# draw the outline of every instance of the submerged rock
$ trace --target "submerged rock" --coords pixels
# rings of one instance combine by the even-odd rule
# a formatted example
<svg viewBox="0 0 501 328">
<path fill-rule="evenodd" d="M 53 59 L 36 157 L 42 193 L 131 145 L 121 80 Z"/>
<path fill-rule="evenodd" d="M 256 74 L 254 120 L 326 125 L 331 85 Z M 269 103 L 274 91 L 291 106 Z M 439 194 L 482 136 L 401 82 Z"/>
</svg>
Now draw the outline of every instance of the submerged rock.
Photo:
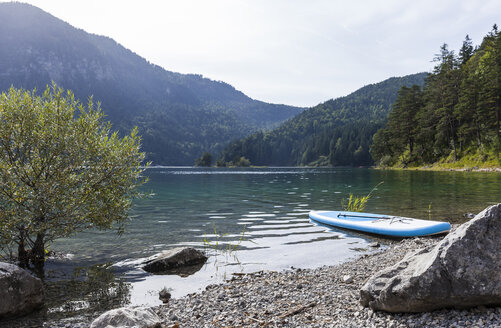
<svg viewBox="0 0 501 328">
<path fill-rule="evenodd" d="M 448 235 L 435 246 L 431 246 L 408 254 L 398 263 L 377 273 L 367 281 L 360 291 L 361 304 L 376 310 L 382 310 L 390 312 L 418 312 L 429 311 L 444 308 L 466 308 L 484 305 L 489 306 L 496 306 L 501 305 L 501 253 L 498 249 L 501 245 L 501 204 L 497 204 L 486 209 Z"/>
<path fill-rule="evenodd" d="M 40 279 L 33 276 L 26 271 L 16 265 L 0 262 L 0 318 L 17 316 L 29 313 L 43 306 L 44 302 L 44 294 L 43 285 Z"/>
<path fill-rule="evenodd" d="M 124 307 L 122 308 L 114 309 L 106 312 L 101 315 L 92 322 L 90 328 L 161 328 L 161 319 L 151 308 L 141 307 L 134 308 L 128 307 Z"/>
<path fill-rule="evenodd" d="M 164 251 L 155 255 L 146 260 L 143 269 L 149 272 L 159 274 L 170 274 L 189 275 L 199 270 L 208 259 L 206 255 L 202 252 L 190 247 L 180 248 L 182 247 Z"/>
</svg>

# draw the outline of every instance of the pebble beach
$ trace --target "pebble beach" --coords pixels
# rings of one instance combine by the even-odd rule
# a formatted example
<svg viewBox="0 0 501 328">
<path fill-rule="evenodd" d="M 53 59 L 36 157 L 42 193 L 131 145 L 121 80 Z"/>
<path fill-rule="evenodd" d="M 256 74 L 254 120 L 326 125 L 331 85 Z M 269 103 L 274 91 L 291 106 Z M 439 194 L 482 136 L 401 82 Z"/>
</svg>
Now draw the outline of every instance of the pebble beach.
<svg viewBox="0 0 501 328">
<path fill-rule="evenodd" d="M 367 279 L 380 270 L 396 263 L 409 252 L 439 242 L 442 236 L 406 239 L 400 241 L 393 241 L 388 247 L 335 266 L 326 266 L 314 269 L 301 269 L 293 268 L 282 272 L 266 271 L 236 275 L 222 284 L 207 286 L 204 291 L 179 298 L 170 299 L 168 303 L 152 308 L 162 319 L 161 328 L 244 327 L 379 327 L 383 328 L 410 327 L 486 327 L 501 328 L 501 307 L 481 307 L 465 310 L 447 309 L 424 313 L 410 313 L 394 314 L 376 311 L 361 306 L 359 302 L 359 291 Z M 25 321 L 20 325 L 14 321 L 0 323 L 1 327 L 37 327 L 80 328 L 88 327 L 95 317 L 80 317 L 57 321 L 50 320 L 41 325 L 35 322 Z"/>
<path fill-rule="evenodd" d="M 156 308 L 157 313 L 163 318 L 163 327 L 331 327 L 501 327 L 501 307 L 486 308 L 482 307 L 466 310 L 442 310 L 425 313 L 392 314 L 381 312 L 375 312 L 359 305 L 359 290 L 367 279 L 376 272 L 399 261 L 407 252 L 439 242 L 440 237 L 407 239 L 395 242 L 383 251 L 363 256 L 355 260 L 335 266 L 304 270 L 296 269 L 280 272 L 263 272 L 234 276 L 224 284 L 208 286 L 205 291 L 178 299 L 171 299 L 168 304 Z"/>
</svg>

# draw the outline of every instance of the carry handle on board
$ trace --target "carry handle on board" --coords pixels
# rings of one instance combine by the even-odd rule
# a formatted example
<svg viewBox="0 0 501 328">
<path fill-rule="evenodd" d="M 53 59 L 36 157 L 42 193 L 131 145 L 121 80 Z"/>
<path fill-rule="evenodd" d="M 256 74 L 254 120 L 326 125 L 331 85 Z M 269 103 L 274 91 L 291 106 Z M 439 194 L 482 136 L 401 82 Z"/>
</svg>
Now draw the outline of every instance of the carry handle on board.
<svg viewBox="0 0 501 328">
<path fill-rule="evenodd" d="M 352 217 L 365 218 L 382 219 L 391 219 L 392 217 L 379 216 L 363 215 L 350 215 L 338 213 L 337 217 Z"/>
<path fill-rule="evenodd" d="M 395 216 L 381 216 L 361 215 L 351 215 L 343 214 L 339 213 L 337 216 L 338 218 L 341 217 L 350 217 L 367 218 L 371 218 L 376 220 L 374 221 L 381 220 L 390 220 L 390 224 L 395 223 L 393 222 L 410 223 L 404 221 L 413 219 L 401 217 Z"/>
</svg>

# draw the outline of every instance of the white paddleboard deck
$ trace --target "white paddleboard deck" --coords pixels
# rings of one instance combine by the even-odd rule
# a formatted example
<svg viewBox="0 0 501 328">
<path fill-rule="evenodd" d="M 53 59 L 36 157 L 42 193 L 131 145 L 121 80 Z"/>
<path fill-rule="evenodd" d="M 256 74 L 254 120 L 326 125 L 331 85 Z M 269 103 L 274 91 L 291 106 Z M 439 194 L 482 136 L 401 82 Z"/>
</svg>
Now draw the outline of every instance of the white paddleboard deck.
<svg viewBox="0 0 501 328">
<path fill-rule="evenodd" d="M 368 213 L 333 211 L 311 211 L 309 214 L 310 219 L 317 222 L 331 226 L 355 230 L 375 234 L 399 237 L 409 237 L 439 234 L 449 232 L 451 227 L 449 222 L 425 220 L 395 216 Z"/>
</svg>

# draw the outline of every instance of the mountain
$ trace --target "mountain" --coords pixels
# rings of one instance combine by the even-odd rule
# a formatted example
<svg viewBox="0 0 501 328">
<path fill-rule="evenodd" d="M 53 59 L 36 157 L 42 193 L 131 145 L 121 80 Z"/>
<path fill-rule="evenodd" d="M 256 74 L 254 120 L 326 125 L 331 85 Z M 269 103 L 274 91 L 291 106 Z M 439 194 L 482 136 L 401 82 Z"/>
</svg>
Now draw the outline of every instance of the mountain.
<svg viewBox="0 0 501 328">
<path fill-rule="evenodd" d="M 253 165 L 274 165 L 278 166 L 313 165 L 354 166 L 373 164 L 369 149 L 374 133 L 382 127 L 397 97 L 398 92 L 402 86 L 423 85 L 427 73 L 419 73 L 402 77 L 393 77 L 379 83 L 368 85 L 344 97 L 330 100 L 305 111 L 287 121 L 272 131 L 255 133 L 232 143 L 223 150 L 220 161 L 229 162 L 235 162 L 242 156 L 250 160 Z"/>
<path fill-rule="evenodd" d="M 18 3 L 0 3 L 0 91 L 4 91 L 11 87 L 42 90 L 53 81 L 59 86 L 73 91 L 83 103 L 91 96 L 100 101 L 104 112 L 115 128 L 125 133 L 137 125 L 143 138 L 143 149 L 154 164 L 182 165 L 192 165 L 195 159 L 205 151 L 217 152 L 230 140 L 242 137 L 256 130 L 272 128 L 303 110 L 302 108 L 264 103 L 250 98 L 227 83 L 211 80 L 198 75 L 173 73 L 155 65 L 120 45 L 111 38 L 90 34 L 74 27 L 31 5 Z"/>
</svg>

